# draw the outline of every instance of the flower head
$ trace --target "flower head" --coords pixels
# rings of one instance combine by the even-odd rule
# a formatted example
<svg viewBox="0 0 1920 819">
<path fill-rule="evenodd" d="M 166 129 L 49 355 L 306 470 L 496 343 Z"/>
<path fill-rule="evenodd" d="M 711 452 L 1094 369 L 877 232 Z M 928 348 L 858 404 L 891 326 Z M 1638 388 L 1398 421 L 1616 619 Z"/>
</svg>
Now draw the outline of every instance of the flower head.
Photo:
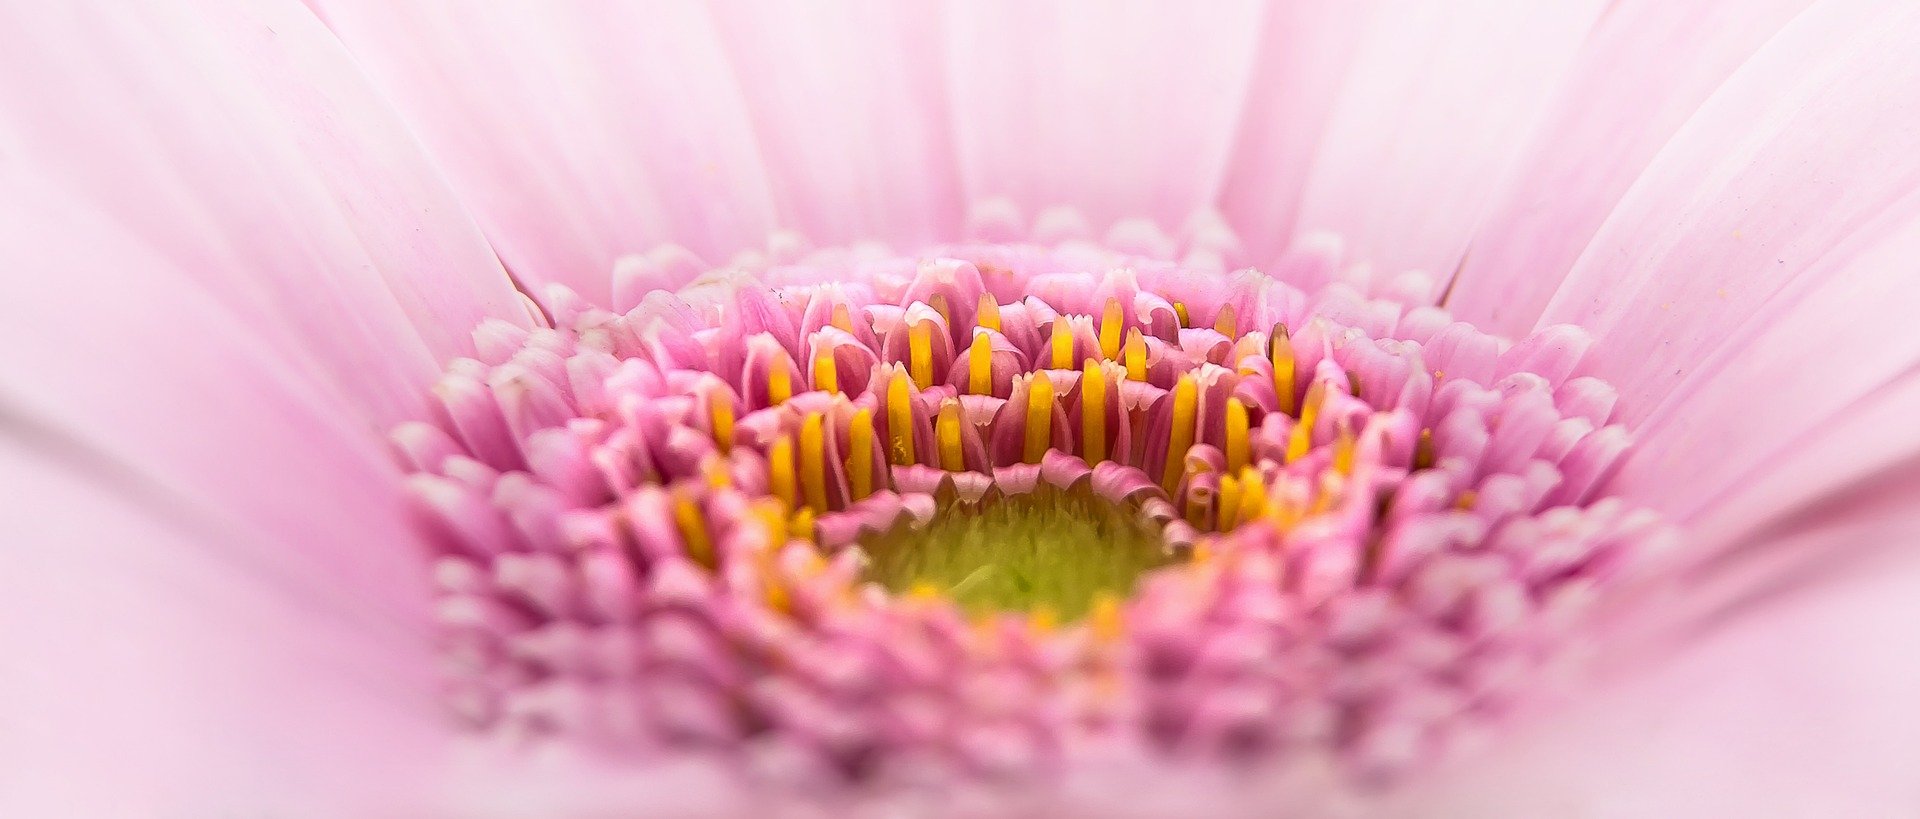
<svg viewBox="0 0 1920 819">
<path fill-rule="evenodd" d="M 238 0 L 137 6 L 0 2 L 0 485 L 8 547 L 0 550 L 0 814 L 737 814 L 768 809 L 1127 815 L 1362 811 L 1411 814 L 1888 812 L 1913 804 L 1915 577 L 1916 250 L 1920 250 L 1920 13 L 1906 0 L 1108 4 L 498 5 L 348 0 Z"/>
</svg>

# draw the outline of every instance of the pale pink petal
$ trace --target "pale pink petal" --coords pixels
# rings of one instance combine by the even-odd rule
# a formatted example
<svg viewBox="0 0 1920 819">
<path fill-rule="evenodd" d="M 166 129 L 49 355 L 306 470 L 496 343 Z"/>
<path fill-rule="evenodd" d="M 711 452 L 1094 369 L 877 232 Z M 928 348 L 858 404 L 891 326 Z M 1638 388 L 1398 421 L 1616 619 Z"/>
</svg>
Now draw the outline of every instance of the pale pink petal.
<svg viewBox="0 0 1920 819">
<path fill-rule="evenodd" d="M 1686 516 L 1822 423 L 1844 423 L 1836 414 L 1906 371 L 1917 354 L 1911 333 L 1898 333 L 1915 293 L 1909 268 L 1920 206 L 1920 133 L 1913 125 L 1920 111 L 1907 91 L 1920 81 L 1920 9 L 1890 1 L 1865 8 L 1820 6 L 1799 17 L 1727 82 L 1662 152 L 1608 220 L 1547 308 L 1542 323 L 1578 323 L 1597 335 L 1591 366 L 1620 389 L 1621 419 L 1639 428 L 1642 455 L 1621 479 L 1621 490 Z"/>
<path fill-rule="evenodd" d="M 10 612 L 0 625 L 0 690 L 6 691 L 5 731 L 0 731 L 0 812 L 10 816 L 251 815 L 383 815 L 417 813 L 435 794 L 445 735 L 435 701 L 423 606 L 397 607 L 389 600 L 371 600 L 329 575 L 300 574 L 297 561 L 274 561 L 268 556 L 312 545 L 244 527 L 219 508 L 205 508 L 173 494 L 170 485 L 80 451 L 58 436 L 9 424 L 0 442 L 0 491 L 8 500 L 8 548 L 0 551 L 0 589 Z"/>
<path fill-rule="evenodd" d="M 1874 546 L 1870 558 L 1833 566 L 1830 559 L 1809 562 L 1818 582 L 1750 599 L 1664 657 L 1624 657 L 1624 666 L 1485 745 L 1406 788 L 1382 815 L 1432 817 L 1519 815 L 1606 817 L 1679 816 L 1902 816 L 1920 808 L 1920 781 L 1913 776 L 1914 737 L 1920 736 L 1920 661 L 1910 649 L 1920 636 L 1920 565 L 1913 547 L 1920 543 L 1920 520 L 1911 504 L 1889 494 L 1877 508 L 1857 508 L 1779 542 L 1782 550 L 1807 555 L 1861 555 L 1862 546 Z"/>
<path fill-rule="evenodd" d="M 359 77 L 344 50 L 303 8 L 293 4 L 218 4 L 189 11 L 97 4 L 17 4 L 0 56 L 0 182 L 10 205 L 30 210 L 36 189 L 59 190 L 74 206 L 142 241 L 183 276 L 173 285 L 211 295 L 231 318 L 256 329 L 256 341 L 315 370 L 333 390 L 356 397 L 381 424 L 415 413 L 423 402 L 418 388 L 442 360 L 471 350 L 468 328 L 485 316 L 524 316 L 514 291 L 475 228 L 400 124 Z M 10 259 L 10 276 L 78 276 L 55 267 L 23 268 Z M 19 235 L 18 240 L 54 246 L 62 237 Z M 84 303 L 75 303 L 67 321 L 87 322 Z M 119 271 L 128 279 L 142 276 L 138 268 Z M 27 230 L 15 219 L 6 229 Z"/>
<path fill-rule="evenodd" d="M 958 233 L 962 205 L 946 105 L 945 76 L 937 56 L 939 9 L 929 4 L 882 4 L 840 0 L 805 4 L 716 4 L 713 8 L 721 43 L 735 70 L 767 168 L 781 225 L 802 230 L 817 246 L 877 239 L 909 246 L 953 239 Z"/>
<path fill-rule="evenodd" d="M 774 222 L 774 206 L 747 111 L 706 7 L 692 2 L 504 5 L 439 2 L 397 4 L 374 0 L 326 0 L 316 3 L 371 76 L 384 88 L 448 174 L 510 270 L 526 284 L 563 282 L 594 303 L 607 303 L 615 259 L 670 241 L 709 259 L 724 259 L 743 248 L 761 246 Z"/>
<path fill-rule="evenodd" d="M 1682 520 L 1706 519 L 1718 533 L 1695 535 L 1710 540 L 1744 529 L 1916 452 L 1913 418 L 1920 410 L 1911 382 L 1920 356 L 1920 334 L 1905 331 L 1920 300 L 1920 277 L 1913 276 L 1914 260 L 1920 257 L 1920 193 L 1914 194 L 1828 252 L 1728 334 L 1724 345 L 1689 363 L 1690 372 L 1655 408 L 1638 432 L 1645 443 L 1617 480 L 1618 490 L 1651 499 Z"/>
<path fill-rule="evenodd" d="M 1327 230 L 1343 236 L 1353 257 L 1384 273 L 1418 269 L 1443 277 L 1453 271 L 1528 133 L 1536 126 L 1605 3 L 1595 0 L 1543 3 L 1503 0 L 1440 4 L 1400 0 L 1383 4 L 1369 20 L 1311 160 L 1298 207 L 1295 235 Z M 1253 233 L 1261 226 L 1241 224 L 1242 231 Z"/>
<path fill-rule="evenodd" d="M 1347 73 L 1376 4 L 1371 1 L 1329 3 L 1312 0 L 1288 0 L 1267 6 L 1244 110 L 1220 194 L 1220 209 L 1240 231 L 1252 261 L 1266 270 L 1290 244 L 1302 189 L 1312 168 L 1314 153 L 1347 79 Z M 1308 289 L 1322 282 L 1292 282 Z"/>
<path fill-rule="evenodd" d="M 0 686 L 9 699 L 0 746 L 0 813 L 14 815 L 365 813 L 370 805 L 407 807 L 426 798 L 442 758 L 423 568 L 399 501 L 398 477 L 380 430 L 425 410 L 425 386 L 442 359 L 472 349 L 466 328 L 485 314 L 524 315 L 506 277 L 401 127 L 357 78 L 340 44 L 301 7 L 290 3 L 132 9 L 104 4 L 18 4 L 0 50 L 0 190 L 0 264 L 8 283 L 0 313 L 0 487 L 8 538 L 0 574 L 10 613 L 0 631 Z"/>
<path fill-rule="evenodd" d="M 1458 318 L 1507 335 L 1524 335 L 1600 225 L 1657 153 L 1723 81 L 1808 4 L 1811 0 L 1719 0 L 1702 4 L 1645 0 L 1614 4 L 1582 49 L 1546 118 L 1481 224 L 1450 292 L 1448 304 Z"/>
<path fill-rule="evenodd" d="M 1175 226 L 1216 195 L 1248 84 L 1261 10 L 1257 4 L 1240 1 L 1184 5 L 1146 2 L 1033 3 L 998 0 L 947 5 L 945 40 L 929 47 L 944 49 L 962 183 L 970 199 L 1008 197 L 1032 213 L 1060 203 L 1078 207 L 1101 233 L 1115 220 L 1142 215 Z"/>
</svg>

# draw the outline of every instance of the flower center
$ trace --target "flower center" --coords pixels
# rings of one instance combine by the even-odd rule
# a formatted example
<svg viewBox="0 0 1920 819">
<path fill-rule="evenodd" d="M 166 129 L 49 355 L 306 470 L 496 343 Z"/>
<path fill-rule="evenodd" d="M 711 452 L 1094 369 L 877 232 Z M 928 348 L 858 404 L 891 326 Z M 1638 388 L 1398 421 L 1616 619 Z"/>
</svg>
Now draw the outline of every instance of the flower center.
<svg viewBox="0 0 1920 819">
<path fill-rule="evenodd" d="M 1340 283 L 1310 295 L 1253 270 L 1222 271 L 1217 247 L 1181 250 L 1196 268 L 1136 254 L 1172 252 L 1172 240 L 1127 234 L 1133 254 L 1078 241 L 946 246 L 912 258 L 846 250 L 742 263 L 673 292 L 653 291 L 612 313 L 560 289 L 543 294 L 552 325 L 530 330 L 492 321 L 475 332 L 478 359 L 454 362 L 436 392 L 438 418 L 395 431 L 436 562 L 453 705 L 472 725 L 511 735 L 721 748 L 776 769 L 882 779 L 896 763 L 979 777 L 1033 775 L 1110 744 L 1166 754 L 1333 760 L 1352 773 L 1393 773 L 1431 755 L 1461 722 L 1501 711 L 1614 576 L 1665 529 L 1658 519 L 1600 494 L 1626 443 L 1607 384 L 1573 376 L 1586 343 L 1580 331 L 1556 326 L 1516 343 L 1483 334 L 1434 307 L 1373 298 Z M 1412 274 L 1382 288 L 1415 299 L 1430 288 Z M 641 273 L 682 264 L 649 256 Z"/>
<path fill-rule="evenodd" d="M 951 598 L 971 613 L 1026 612 L 1070 622 L 1080 619 L 1097 598 L 1126 599 L 1140 574 L 1174 561 L 1159 533 L 1113 504 L 1084 493 L 1048 490 L 978 502 L 956 501 L 941 509 L 924 529 L 903 526 L 859 541 L 871 559 L 865 577 L 895 592 L 937 593 Z"/>
</svg>

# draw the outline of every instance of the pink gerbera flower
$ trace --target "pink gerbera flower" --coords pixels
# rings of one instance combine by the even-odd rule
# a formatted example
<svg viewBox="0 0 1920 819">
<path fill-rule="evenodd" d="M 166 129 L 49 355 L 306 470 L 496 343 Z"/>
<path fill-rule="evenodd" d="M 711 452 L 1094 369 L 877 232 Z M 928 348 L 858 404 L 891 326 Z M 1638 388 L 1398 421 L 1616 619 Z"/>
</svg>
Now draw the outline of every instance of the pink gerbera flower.
<svg viewBox="0 0 1920 819">
<path fill-rule="evenodd" d="M 0 642 L 0 802 L 13 814 L 729 815 L 773 810 L 1072 815 L 1901 814 L 1915 809 L 1915 567 L 1920 276 L 1920 11 L 1903 2 L 1334 4 L 513 6 L 265 1 L 165 6 L 9 4 L 0 78 L 0 258 L 7 263 L 0 411 L 9 541 Z"/>
</svg>

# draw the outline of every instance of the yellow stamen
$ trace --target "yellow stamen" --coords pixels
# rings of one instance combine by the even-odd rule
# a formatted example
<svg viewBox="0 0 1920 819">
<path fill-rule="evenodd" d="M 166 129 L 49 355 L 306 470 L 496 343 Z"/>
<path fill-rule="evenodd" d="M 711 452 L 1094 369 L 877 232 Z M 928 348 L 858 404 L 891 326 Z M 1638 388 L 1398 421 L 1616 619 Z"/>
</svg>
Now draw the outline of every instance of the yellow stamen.
<svg viewBox="0 0 1920 819">
<path fill-rule="evenodd" d="M 1175 301 L 1172 306 L 1177 318 L 1178 326 L 1183 329 L 1191 326 L 1191 319 L 1189 311 L 1186 305 L 1183 302 Z"/>
<path fill-rule="evenodd" d="M 1105 397 L 1107 387 L 1100 364 L 1094 358 L 1085 360 L 1081 382 L 1082 450 L 1083 459 L 1089 464 L 1097 464 L 1106 458 L 1106 420 Z"/>
<path fill-rule="evenodd" d="M 770 547 L 777 548 L 785 544 L 790 538 L 788 531 L 788 515 L 785 504 L 775 498 L 759 498 L 751 504 L 751 513 L 767 533 Z"/>
<path fill-rule="evenodd" d="M 811 542 L 815 541 L 815 526 L 816 514 L 812 508 L 802 506 L 792 515 L 789 525 L 792 538 Z"/>
<path fill-rule="evenodd" d="M 792 396 L 792 374 L 789 370 L 786 356 L 782 355 L 779 360 L 773 362 L 768 374 L 768 383 L 769 405 L 781 405 Z"/>
<path fill-rule="evenodd" d="M 850 423 L 847 467 L 852 500 L 857 502 L 869 496 L 873 488 L 873 455 L 874 435 L 873 414 L 870 409 L 862 408 L 856 411 Z"/>
<path fill-rule="evenodd" d="M 955 400 L 949 399 L 940 408 L 936 421 L 936 437 L 938 452 L 942 469 L 953 472 L 965 471 L 961 433 L 961 405 Z"/>
<path fill-rule="evenodd" d="M 1477 502 L 1477 492 L 1473 490 L 1467 490 L 1462 492 L 1456 500 L 1455 505 L 1456 508 L 1464 511 L 1471 511 Z"/>
<path fill-rule="evenodd" d="M 1289 334 L 1284 324 L 1275 326 L 1270 342 L 1270 357 L 1279 411 L 1289 415 L 1294 415 L 1296 410 L 1294 390 L 1295 370 L 1295 361 Z"/>
<path fill-rule="evenodd" d="M 978 304 L 975 321 L 976 326 L 992 330 L 996 332 L 1002 332 L 1002 323 L 999 303 L 991 293 L 983 293 Z"/>
<path fill-rule="evenodd" d="M 1220 480 L 1220 486 L 1217 506 L 1218 510 L 1216 529 L 1222 532 L 1230 531 L 1236 525 L 1240 508 L 1241 483 L 1231 475 L 1223 475 Z"/>
<path fill-rule="evenodd" d="M 1183 476 L 1186 453 L 1193 443 L 1194 435 L 1194 419 L 1197 401 L 1197 383 L 1191 374 L 1181 376 L 1173 392 L 1166 454 L 1162 476 L 1162 486 L 1169 495 L 1174 495 Z"/>
<path fill-rule="evenodd" d="M 890 462 L 896 465 L 906 465 L 915 463 L 916 459 L 910 386 L 906 374 L 896 371 L 889 384 L 887 394 L 887 408 Z"/>
<path fill-rule="evenodd" d="M 931 337 L 932 324 L 928 321 L 918 321 L 909 328 L 909 372 L 916 386 L 920 389 L 927 389 L 933 385 L 933 371 Z"/>
<path fill-rule="evenodd" d="M 1226 469 L 1228 473 L 1236 473 L 1249 462 L 1249 417 L 1245 404 L 1238 397 L 1230 397 L 1226 403 L 1225 424 L 1225 445 Z"/>
<path fill-rule="evenodd" d="M 793 457 L 793 442 L 791 436 L 783 435 L 773 441 L 768 453 L 770 489 L 774 496 L 784 503 L 787 508 L 793 508 L 797 502 Z"/>
<path fill-rule="evenodd" d="M 1034 373 L 1029 383 L 1026 413 L 1024 462 L 1028 464 L 1039 464 L 1051 442 L 1051 422 L 1055 399 L 1055 393 L 1049 376 L 1044 370 Z"/>
<path fill-rule="evenodd" d="M 1128 332 L 1124 347 L 1124 356 L 1128 380 L 1142 382 L 1147 381 L 1147 359 L 1144 338 L 1139 328 L 1133 328 Z"/>
<path fill-rule="evenodd" d="M 1070 368 L 1073 357 L 1074 341 L 1068 319 L 1060 314 L 1053 321 L 1051 333 L 1051 368 L 1056 369 Z"/>
<path fill-rule="evenodd" d="M 831 325 L 850 334 L 854 332 L 854 327 L 849 310 L 846 305 L 836 303 L 832 309 L 830 321 Z"/>
<path fill-rule="evenodd" d="M 1094 637 L 1105 644 L 1115 642 L 1124 636 L 1124 626 L 1120 600 L 1114 593 L 1102 591 L 1095 596 L 1088 617 L 1089 623 Z"/>
<path fill-rule="evenodd" d="M 725 460 L 718 457 L 709 455 L 703 465 L 703 470 L 709 487 L 713 489 L 724 489 L 730 487 L 732 483 L 732 478 Z"/>
<path fill-rule="evenodd" d="M 1433 467 L 1437 459 L 1437 452 L 1435 446 L 1433 434 L 1431 429 L 1422 429 L 1417 442 L 1413 465 L 1415 469 L 1425 469 Z"/>
<path fill-rule="evenodd" d="M 1050 606 L 1042 605 L 1033 609 L 1029 617 L 1029 625 L 1033 631 L 1043 635 L 1055 632 L 1059 626 L 1059 613 Z"/>
<path fill-rule="evenodd" d="M 837 381 L 837 368 L 835 358 L 831 349 L 823 347 L 817 354 L 813 363 L 813 374 L 814 390 L 832 393 L 840 392 Z"/>
<path fill-rule="evenodd" d="M 1316 380 L 1309 388 L 1298 420 L 1290 436 L 1286 458 L 1287 462 L 1291 463 L 1306 455 L 1311 448 L 1313 431 L 1325 394 L 1325 380 Z"/>
<path fill-rule="evenodd" d="M 942 318 L 948 325 L 952 325 L 952 317 L 949 304 L 946 296 L 942 293 L 933 293 L 929 299 L 929 304 Z"/>
<path fill-rule="evenodd" d="M 1218 332 L 1230 339 L 1237 337 L 1237 320 L 1234 308 L 1230 303 L 1222 306 L 1214 324 L 1214 329 Z"/>
<path fill-rule="evenodd" d="M 1241 471 L 1239 481 L 1241 493 L 1239 508 L 1235 515 L 1236 522 L 1255 520 L 1265 513 L 1267 492 L 1263 475 L 1254 467 L 1246 467 Z"/>
<path fill-rule="evenodd" d="M 1118 357 L 1123 339 L 1123 318 L 1122 307 L 1117 297 L 1109 297 L 1104 307 L 1099 333 L 1099 340 L 1102 356 L 1110 360 Z"/>
<path fill-rule="evenodd" d="M 688 556 L 696 562 L 709 568 L 714 567 L 714 555 L 712 542 L 707 530 L 704 515 L 690 496 L 677 492 L 673 504 L 673 517 L 684 542 Z"/>
<path fill-rule="evenodd" d="M 1343 422 L 1338 426 L 1332 463 L 1333 470 L 1342 475 L 1351 475 L 1354 467 L 1356 446 L 1354 433 L 1347 423 Z"/>
<path fill-rule="evenodd" d="M 914 582 L 907 593 L 907 598 L 922 602 L 932 602 L 942 600 L 945 595 L 936 584 L 923 580 Z"/>
<path fill-rule="evenodd" d="M 709 407 L 711 434 L 718 448 L 723 452 L 730 452 L 734 439 L 735 413 L 731 400 L 724 395 L 717 392 L 709 395 Z"/>
<path fill-rule="evenodd" d="M 826 490 L 824 422 L 821 413 L 809 413 L 802 422 L 798 451 L 800 462 L 799 476 L 807 505 L 817 511 L 828 511 L 828 500 Z"/>
<path fill-rule="evenodd" d="M 969 379 L 968 384 L 968 393 L 978 395 L 987 395 L 992 393 L 992 353 L 990 335 L 985 332 L 976 332 L 969 349 L 968 364 Z"/>
</svg>

